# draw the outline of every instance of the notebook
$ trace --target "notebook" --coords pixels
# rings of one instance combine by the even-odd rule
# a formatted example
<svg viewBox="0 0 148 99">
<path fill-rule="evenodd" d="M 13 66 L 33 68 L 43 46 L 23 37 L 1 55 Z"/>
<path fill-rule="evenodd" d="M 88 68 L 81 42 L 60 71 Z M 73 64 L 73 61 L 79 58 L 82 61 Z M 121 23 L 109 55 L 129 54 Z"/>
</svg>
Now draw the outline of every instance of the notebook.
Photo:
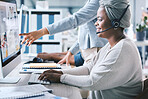
<svg viewBox="0 0 148 99">
<path fill-rule="evenodd" d="M 24 98 L 22 99 L 36 97 L 44 96 L 45 94 L 45 92 L 51 91 L 49 92 L 53 91 L 50 89 L 48 89 L 42 85 L 38 84 L 34 85 L 28 85 L 22 86 L 8 87 L 0 87 L 0 99 L 20 99 Z"/>
<path fill-rule="evenodd" d="M 52 63 L 31 63 L 27 64 L 24 64 L 22 68 L 23 69 L 61 69 L 61 68 L 60 64 Z"/>
<path fill-rule="evenodd" d="M 28 84 L 40 84 L 49 85 L 51 83 L 48 81 L 38 80 L 38 79 L 40 75 L 39 73 L 32 73 L 28 82 Z"/>
<path fill-rule="evenodd" d="M 48 69 L 22 69 L 22 67 L 19 71 L 20 74 L 29 74 L 36 73 L 40 73 L 40 74 L 47 70 L 50 70 Z"/>
</svg>

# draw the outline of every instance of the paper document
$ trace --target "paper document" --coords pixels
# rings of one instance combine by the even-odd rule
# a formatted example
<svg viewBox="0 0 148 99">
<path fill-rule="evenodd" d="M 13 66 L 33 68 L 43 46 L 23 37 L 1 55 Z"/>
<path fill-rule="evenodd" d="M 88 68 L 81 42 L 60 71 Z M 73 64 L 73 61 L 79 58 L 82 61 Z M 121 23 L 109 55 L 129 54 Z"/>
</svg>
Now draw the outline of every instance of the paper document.
<svg viewBox="0 0 148 99">
<path fill-rule="evenodd" d="M 23 98 L 34 97 L 39 96 L 43 96 L 44 95 L 44 91 L 45 92 L 51 91 L 51 89 L 48 89 L 42 85 L 38 84 L 36 85 L 28 85 L 22 86 L 8 87 L 0 87 L 0 99 L 10 99 Z"/>
</svg>

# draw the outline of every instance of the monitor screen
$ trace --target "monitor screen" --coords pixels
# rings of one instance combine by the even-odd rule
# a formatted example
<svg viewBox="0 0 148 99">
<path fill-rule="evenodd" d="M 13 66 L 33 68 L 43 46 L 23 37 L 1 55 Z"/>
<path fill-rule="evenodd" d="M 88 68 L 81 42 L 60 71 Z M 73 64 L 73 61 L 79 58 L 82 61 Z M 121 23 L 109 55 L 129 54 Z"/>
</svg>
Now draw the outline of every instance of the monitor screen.
<svg viewBox="0 0 148 99">
<path fill-rule="evenodd" d="M 16 4 L 14 3 L 10 3 L 16 1 L 14 0 L 10 0 L 12 2 L 4 2 L 4 0 L 0 1 L 0 24 L 1 22 L 0 29 L 0 40 L 1 44 L 0 48 L 1 46 L 2 61 L 2 65 L 3 67 L 13 60 L 16 57 L 20 54 L 20 45 L 19 32 L 18 18 Z M 8 1 L 9 1 L 9 0 L 5 0 Z"/>
</svg>

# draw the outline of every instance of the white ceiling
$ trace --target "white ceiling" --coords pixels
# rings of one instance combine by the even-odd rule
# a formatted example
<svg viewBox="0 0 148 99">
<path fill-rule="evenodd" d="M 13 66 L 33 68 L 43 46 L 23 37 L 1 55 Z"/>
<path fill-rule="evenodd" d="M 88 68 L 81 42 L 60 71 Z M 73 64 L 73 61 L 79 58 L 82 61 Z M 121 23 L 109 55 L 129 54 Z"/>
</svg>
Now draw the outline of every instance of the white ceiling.
<svg viewBox="0 0 148 99">
<path fill-rule="evenodd" d="M 85 4 L 87 0 L 46 0 L 44 1 L 48 1 L 49 7 L 55 7 L 53 8 L 58 7 L 64 7 L 62 8 L 67 7 L 80 8 L 81 7 Z M 25 5 L 29 7 L 30 8 L 31 8 L 35 7 L 36 3 L 36 1 L 40 1 L 38 0 L 24 0 Z M 22 0 L 17 0 L 18 4 L 19 5 L 20 5 L 20 1 Z"/>
<path fill-rule="evenodd" d="M 70 7 L 68 6 L 75 7 L 79 6 L 77 7 L 82 6 L 86 3 L 86 0 L 45 0 L 48 1 L 49 5 L 54 6 L 65 6 Z M 39 0 L 33 0 L 35 2 Z"/>
</svg>

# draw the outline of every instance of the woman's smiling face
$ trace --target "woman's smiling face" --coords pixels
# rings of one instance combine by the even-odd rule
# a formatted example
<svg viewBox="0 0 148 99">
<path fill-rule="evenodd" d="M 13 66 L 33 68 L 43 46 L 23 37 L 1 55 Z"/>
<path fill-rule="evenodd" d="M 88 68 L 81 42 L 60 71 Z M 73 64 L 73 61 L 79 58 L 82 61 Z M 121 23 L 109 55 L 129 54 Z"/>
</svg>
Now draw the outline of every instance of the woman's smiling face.
<svg viewBox="0 0 148 99">
<path fill-rule="evenodd" d="M 104 7 L 102 6 L 98 9 L 97 16 L 97 20 L 95 24 L 96 26 L 96 30 L 97 28 L 96 32 L 100 32 L 107 29 L 111 27 L 111 23 L 107 15 Z M 111 29 L 106 31 L 98 34 L 98 37 L 107 38 L 111 36 L 111 33 L 108 31 L 110 31 L 114 28 Z"/>
</svg>

